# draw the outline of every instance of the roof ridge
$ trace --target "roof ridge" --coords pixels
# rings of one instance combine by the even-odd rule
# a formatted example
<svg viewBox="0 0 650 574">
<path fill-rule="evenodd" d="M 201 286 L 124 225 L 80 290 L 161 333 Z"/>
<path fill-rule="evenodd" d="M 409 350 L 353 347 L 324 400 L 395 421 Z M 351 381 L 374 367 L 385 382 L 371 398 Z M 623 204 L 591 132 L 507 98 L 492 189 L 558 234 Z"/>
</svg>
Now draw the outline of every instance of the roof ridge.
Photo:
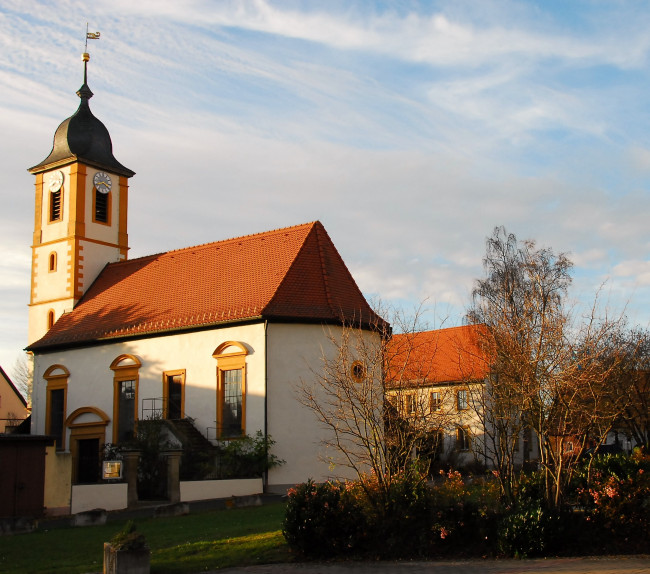
<svg viewBox="0 0 650 574">
<path fill-rule="evenodd" d="M 327 237 L 329 237 L 325 229 L 322 225 L 315 225 L 314 228 L 316 234 L 319 256 L 327 302 L 331 312 L 336 316 L 337 311 L 334 307 L 332 300 L 332 296 L 329 283 L 328 275 L 324 259 L 324 249 L 321 237 L 320 230 L 324 231 Z"/>
<path fill-rule="evenodd" d="M 433 333 L 439 333 L 443 331 L 462 330 L 471 330 L 483 324 L 481 323 L 474 323 L 466 325 L 461 325 L 436 329 L 428 329 L 423 331 L 419 331 L 412 333 L 397 333 L 393 336 L 405 336 L 422 334 Z"/>
<path fill-rule="evenodd" d="M 262 232 L 228 238 L 206 243 L 198 244 L 172 250 L 145 255 L 139 257 L 111 263 L 111 265 L 126 264 L 132 262 L 136 262 L 165 255 L 179 253 L 191 250 L 201 249 L 205 249 L 218 244 L 226 244 L 239 241 L 246 239 L 250 239 L 261 236 L 270 236 L 289 231 L 297 230 L 301 228 L 312 226 L 320 222 L 317 220 L 314 221 L 281 228 L 277 228 Z"/>
<path fill-rule="evenodd" d="M 278 284 L 275 290 L 264 307 L 261 310 L 262 314 L 269 309 L 273 304 L 275 300 L 279 295 L 280 292 L 287 281 L 287 278 L 290 272 L 300 257 L 303 251 L 306 247 L 307 241 L 314 227 L 318 225 L 322 226 L 321 222 L 317 220 L 306 224 L 299 225 L 294 227 L 312 226 L 312 230 L 307 234 L 297 250 L 294 257 L 287 267 L 287 270 L 284 276 Z M 291 228 L 278 229 L 273 231 L 283 231 L 287 229 L 292 229 Z"/>
</svg>

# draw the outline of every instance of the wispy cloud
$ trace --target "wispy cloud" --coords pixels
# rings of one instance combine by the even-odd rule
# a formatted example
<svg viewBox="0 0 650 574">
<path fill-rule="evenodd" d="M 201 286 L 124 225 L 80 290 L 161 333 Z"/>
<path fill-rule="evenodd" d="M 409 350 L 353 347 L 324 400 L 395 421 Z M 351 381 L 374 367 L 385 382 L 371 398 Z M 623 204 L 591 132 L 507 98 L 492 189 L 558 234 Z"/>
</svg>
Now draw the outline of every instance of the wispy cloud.
<svg viewBox="0 0 650 574">
<path fill-rule="evenodd" d="M 129 235 L 132 257 L 316 219 L 322 220 L 363 291 L 405 305 L 426 299 L 450 316 L 461 317 L 474 278 L 480 275 L 485 236 L 501 223 L 520 236 L 569 253 L 576 264 L 576 293 L 587 299 L 605 279 L 615 301 L 650 300 L 648 274 L 650 191 L 647 96 L 650 11 L 636 2 L 562 4 L 562 8 L 511 0 L 412 2 L 388 3 L 360 0 L 317 3 L 294 0 L 187 1 L 73 0 L 5 0 L 0 7 L 0 124 L 12 140 L 0 158 L 6 189 L 12 193 L 0 231 L 4 262 L 2 324 L 11 324 L 12 333 L 0 346 L 0 364 L 10 361 L 26 340 L 26 305 L 29 291 L 29 248 L 33 218 L 32 178 L 24 170 L 47 156 L 57 124 L 76 110 L 86 18 L 103 37 L 91 45 L 90 84 L 95 94 L 90 107 L 109 128 L 117 158 L 138 173 L 131 182 Z M 638 317 L 647 323 L 650 310 L 640 303 Z M 82 23 L 70 14 L 85 14 Z"/>
</svg>

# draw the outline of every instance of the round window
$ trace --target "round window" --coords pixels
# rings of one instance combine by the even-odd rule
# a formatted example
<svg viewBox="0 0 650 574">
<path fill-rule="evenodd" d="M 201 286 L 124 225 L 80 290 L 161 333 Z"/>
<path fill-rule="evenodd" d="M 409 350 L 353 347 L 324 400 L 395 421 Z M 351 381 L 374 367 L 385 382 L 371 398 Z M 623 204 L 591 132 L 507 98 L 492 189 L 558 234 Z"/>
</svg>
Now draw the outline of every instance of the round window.
<svg viewBox="0 0 650 574">
<path fill-rule="evenodd" d="M 351 373 L 352 379 L 356 382 L 362 382 L 366 375 L 366 370 L 363 362 L 359 361 L 354 361 L 351 367 Z"/>
</svg>

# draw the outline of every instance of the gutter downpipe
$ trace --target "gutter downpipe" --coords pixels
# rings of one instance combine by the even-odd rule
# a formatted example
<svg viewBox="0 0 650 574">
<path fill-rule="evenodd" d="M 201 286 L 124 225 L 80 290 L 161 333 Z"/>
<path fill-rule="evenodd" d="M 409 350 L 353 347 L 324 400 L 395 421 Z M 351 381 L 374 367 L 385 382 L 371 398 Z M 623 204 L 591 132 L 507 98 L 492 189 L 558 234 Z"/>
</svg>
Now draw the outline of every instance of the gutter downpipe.
<svg viewBox="0 0 650 574">
<path fill-rule="evenodd" d="M 264 373 L 264 433 L 265 441 L 268 437 L 268 418 L 267 414 L 268 410 L 268 391 L 267 393 L 268 385 L 268 320 L 264 320 L 264 362 L 265 366 Z M 268 468 L 264 470 L 263 491 L 265 494 L 268 490 Z"/>
</svg>

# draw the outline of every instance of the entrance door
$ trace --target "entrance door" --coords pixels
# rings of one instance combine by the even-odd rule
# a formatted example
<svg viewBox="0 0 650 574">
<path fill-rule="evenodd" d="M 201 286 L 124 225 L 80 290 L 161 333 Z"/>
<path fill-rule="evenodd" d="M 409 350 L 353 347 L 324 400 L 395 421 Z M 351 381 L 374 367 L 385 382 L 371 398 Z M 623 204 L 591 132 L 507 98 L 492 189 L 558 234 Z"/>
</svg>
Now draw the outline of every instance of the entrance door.
<svg viewBox="0 0 650 574">
<path fill-rule="evenodd" d="M 77 439 L 77 483 L 98 483 L 100 474 L 99 445 L 99 438 Z"/>
</svg>

